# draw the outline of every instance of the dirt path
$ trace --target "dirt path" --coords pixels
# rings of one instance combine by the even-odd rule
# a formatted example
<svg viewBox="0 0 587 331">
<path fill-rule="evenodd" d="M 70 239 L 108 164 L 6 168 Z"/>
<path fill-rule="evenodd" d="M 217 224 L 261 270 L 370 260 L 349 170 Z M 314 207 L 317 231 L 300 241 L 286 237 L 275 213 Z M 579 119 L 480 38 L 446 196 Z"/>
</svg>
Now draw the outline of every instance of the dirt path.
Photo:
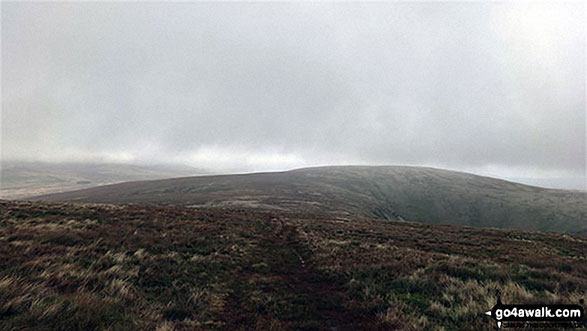
<svg viewBox="0 0 587 331">
<path fill-rule="evenodd" d="M 271 317 L 278 320 L 289 329 L 320 330 L 377 330 L 378 328 L 372 315 L 346 307 L 345 304 L 350 302 L 343 285 L 332 279 L 316 268 L 312 259 L 312 253 L 301 241 L 296 227 L 282 220 L 272 219 L 270 224 L 274 230 L 269 232 L 263 239 L 261 254 L 265 255 L 270 264 L 270 270 L 272 277 L 278 279 L 281 286 L 279 295 L 286 296 L 291 302 L 293 312 L 272 313 Z M 242 293 L 236 293 L 231 297 L 232 310 L 242 308 L 244 298 L 238 298 Z M 244 323 L 247 316 L 236 314 L 230 323 L 234 326 L 240 323 Z"/>
</svg>

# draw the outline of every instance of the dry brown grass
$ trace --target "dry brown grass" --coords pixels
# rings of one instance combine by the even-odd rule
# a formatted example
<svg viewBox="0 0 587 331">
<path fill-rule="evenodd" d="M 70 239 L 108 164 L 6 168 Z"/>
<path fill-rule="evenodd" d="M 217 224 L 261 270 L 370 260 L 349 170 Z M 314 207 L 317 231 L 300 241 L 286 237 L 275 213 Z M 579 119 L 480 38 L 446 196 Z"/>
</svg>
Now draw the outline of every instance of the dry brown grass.
<svg viewBox="0 0 587 331">
<path fill-rule="evenodd" d="M 118 206 L 83 204 L 53 204 L 0 201 L 0 330 L 36 329 L 53 330 L 191 330 L 196 329 L 257 330 L 328 330 L 334 327 L 340 330 L 374 329 L 429 330 L 490 330 L 496 325 L 482 314 L 494 305 L 499 293 L 504 303 L 561 302 L 576 303 L 585 298 L 587 286 L 587 242 L 584 237 L 530 232 L 392 222 L 334 216 L 330 214 L 279 213 L 236 209 L 194 209 L 175 207 Z"/>
</svg>

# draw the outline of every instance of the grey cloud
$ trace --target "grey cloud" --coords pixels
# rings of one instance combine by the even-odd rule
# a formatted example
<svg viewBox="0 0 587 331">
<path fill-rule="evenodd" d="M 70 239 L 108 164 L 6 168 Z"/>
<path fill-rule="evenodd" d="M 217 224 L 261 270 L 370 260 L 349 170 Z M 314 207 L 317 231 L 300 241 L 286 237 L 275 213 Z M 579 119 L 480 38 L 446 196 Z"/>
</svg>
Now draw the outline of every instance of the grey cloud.
<svg viewBox="0 0 587 331">
<path fill-rule="evenodd" d="M 467 170 L 491 167 L 531 170 L 534 175 L 553 173 L 585 177 L 585 27 L 583 3 L 398 3 L 3 3 L 2 8 L 2 158 L 55 159 L 117 157 L 160 163 L 163 159 L 187 163 L 207 162 L 220 168 L 233 152 L 232 167 L 247 155 L 258 155 L 248 166 L 262 170 L 264 157 L 276 168 L 289 166 L 330 163 L 419 164 Z"/>
</svg>

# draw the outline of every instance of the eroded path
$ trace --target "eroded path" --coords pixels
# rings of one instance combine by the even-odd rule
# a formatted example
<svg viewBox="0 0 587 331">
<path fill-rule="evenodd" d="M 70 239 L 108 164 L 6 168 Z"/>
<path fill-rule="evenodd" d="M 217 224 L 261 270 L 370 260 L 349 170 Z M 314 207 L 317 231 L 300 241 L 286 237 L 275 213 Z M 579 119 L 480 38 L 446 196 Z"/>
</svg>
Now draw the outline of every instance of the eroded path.
<svg viewBox="0 0 587 331">
<path fill-rule="evenodd" d="M 301 240 L 296 226 L 280 219 L 272 218 L 269 222 L 256 224 L 260 235 L 254 257 L 260 257 L 262 261 L 253 264 L 251 270 L 246 270 L 238 277 L 248 285 L 234 286 L 235 292 L 228 298 L 227 311 L 227 329 L 249 329 L 253 327 L 259 329 L 328 330 L 371 330 L 378 329 L 373 315 L 363 311 L 345 306 L 349 301 L 344 286 L 344 281 L 333 277 L 322 271 L 314 264 L 311 251 Z M 264 319 L 251 320 L 250 316 L 258 316 L 260 312 L 264 315 Z M 256 309 L 256 314 L 247 314 L 252 309 Z M 251 285 L 258 286 L 254 289 L 244 288 Z M 256 306 L 250 304 L 256 302 L 260 304 Z"/>
</svg>

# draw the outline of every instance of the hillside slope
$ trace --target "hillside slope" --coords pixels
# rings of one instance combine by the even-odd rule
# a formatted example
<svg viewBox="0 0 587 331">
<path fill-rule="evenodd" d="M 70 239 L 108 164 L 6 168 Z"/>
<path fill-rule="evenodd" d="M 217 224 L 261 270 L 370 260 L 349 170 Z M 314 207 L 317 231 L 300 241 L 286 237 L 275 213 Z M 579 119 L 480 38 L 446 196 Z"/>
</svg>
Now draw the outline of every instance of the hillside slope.
<svg viewBox="0 0 587 331">
<path fill-rule="evenodd" d="M 305 212 L 281 212 L 236 208 L 188 208 L 173 206 L 134 206 L 0 201 L 0 329 L 11 330 L 308 330 L 496 330 L 495 321 L 483 313 L 496 304 L 499 294 L 504 303 L 577 303 L 584 297 L 587 286 L 586 238 L 559 234 L 378 220 Z"/>
<path fill-rule="evenodd" d="M 178 178 L 173 179 L 124 183 L 71 192 L 36 197 L 34 200 L 81 202 L 155 204 L 194 206 L 230 206 L 266 208 L 278 210 L 302 210 L 316 212 L 343 212 L 348 214 L 387 219 L 400 219 L 430 223 L 498 227 L 573 233 L 587 232 L 587 201 L 585 192 L 539 188 L 476 175 L 429 168 L 386 166 L 343 166 L 300 169 L 284 172 Z"/>
</svg>

